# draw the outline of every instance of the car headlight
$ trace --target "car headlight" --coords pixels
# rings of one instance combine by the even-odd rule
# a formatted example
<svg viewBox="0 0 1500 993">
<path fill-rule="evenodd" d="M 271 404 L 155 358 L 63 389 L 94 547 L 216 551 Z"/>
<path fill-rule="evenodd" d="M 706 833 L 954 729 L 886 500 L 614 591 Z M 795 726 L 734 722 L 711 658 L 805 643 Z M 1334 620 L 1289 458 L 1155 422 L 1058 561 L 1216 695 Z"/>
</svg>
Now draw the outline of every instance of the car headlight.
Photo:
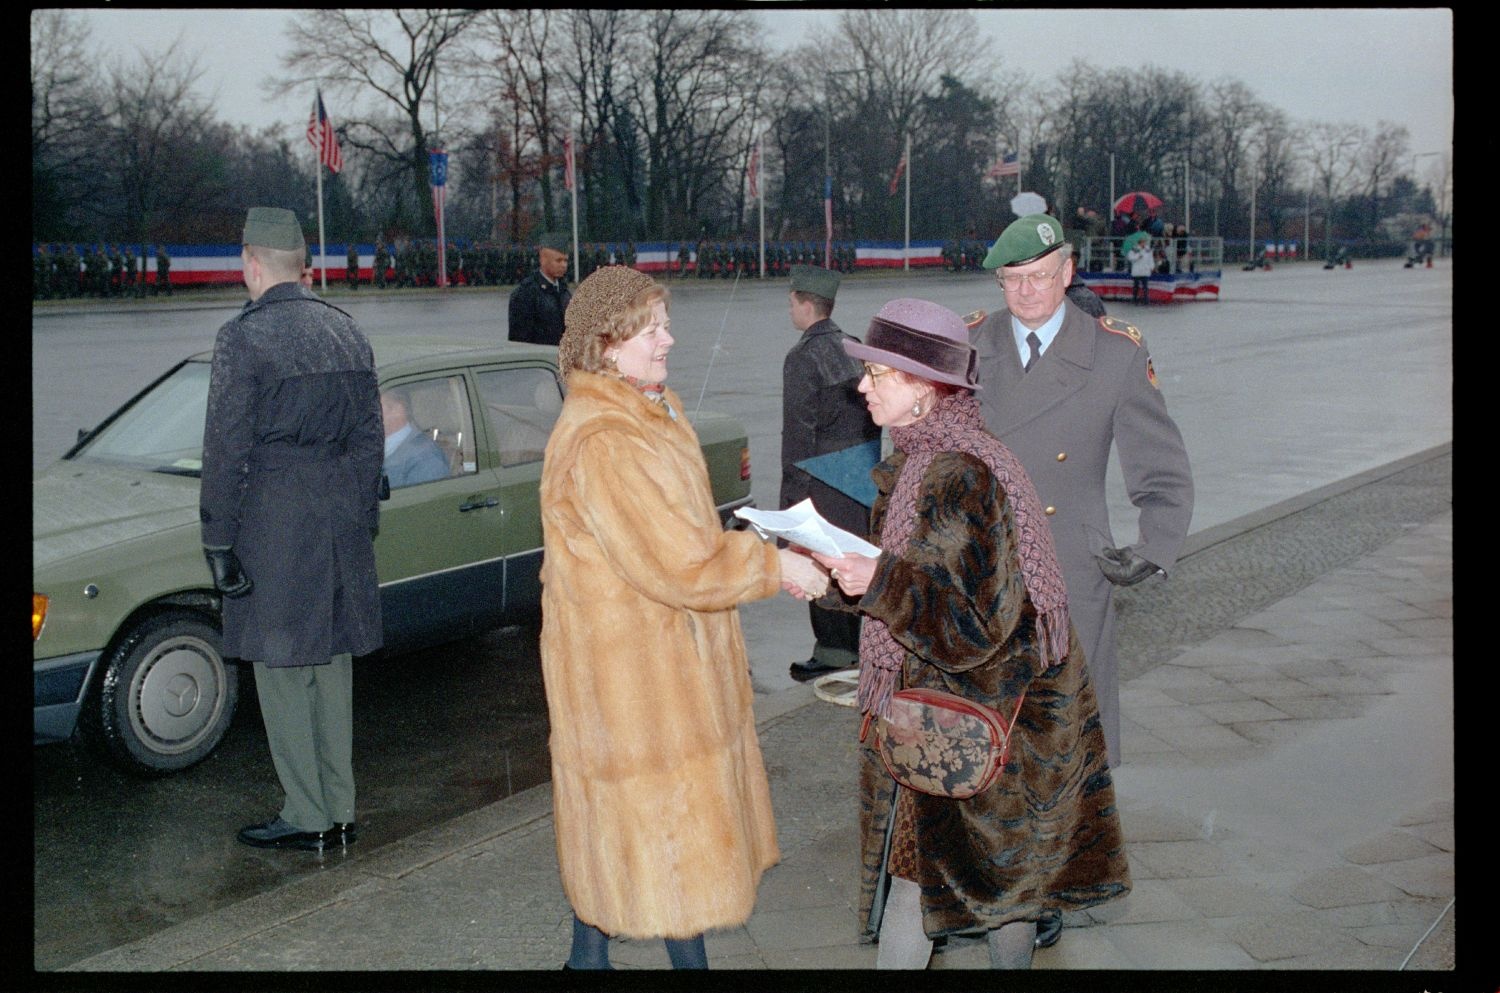
<svg viewBox="0 0 1500 993">
<path fill-rule="evenodd" d="M 33 593 L 33 641 L 37 639 L 44 625 L 48 606 L 48 596 Z"/>
</svg>

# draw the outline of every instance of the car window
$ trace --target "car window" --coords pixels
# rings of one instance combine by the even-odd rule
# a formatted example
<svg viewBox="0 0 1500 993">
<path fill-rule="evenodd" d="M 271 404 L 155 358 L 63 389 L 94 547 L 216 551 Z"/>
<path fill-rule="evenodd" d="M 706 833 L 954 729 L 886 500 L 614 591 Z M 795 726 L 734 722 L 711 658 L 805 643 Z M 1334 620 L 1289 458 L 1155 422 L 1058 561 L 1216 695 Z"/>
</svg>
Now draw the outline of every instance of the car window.
<svg viewBox="0 0 1500 993">
<path fill-rule="evenodd" d="M 207 362 L 190 361 L 185 363 L 141 394 L 71 457 L 163 472 L 197 476 L 201 472 L 202 441 L 211 368 Z"/>
<path fill-rule="evenodd" d="M 382 416 L 387 437 L 384 470 L 394 489 L 477 472 L 476 447 L 467 394 L 462 375 L 453 375 L 422 380 L 405 381 L 383 387 L 381 393 Z"/>
<path fill-rule="evenodd" d="M 477 379 L 490 429 L 495 436 L 501 465 L 509 466 L 541 460 L 549 435 L 561 409 L 562 393 L 554 370 L 543 367 L 521 367 L 480 372 Z"/>
</svg>

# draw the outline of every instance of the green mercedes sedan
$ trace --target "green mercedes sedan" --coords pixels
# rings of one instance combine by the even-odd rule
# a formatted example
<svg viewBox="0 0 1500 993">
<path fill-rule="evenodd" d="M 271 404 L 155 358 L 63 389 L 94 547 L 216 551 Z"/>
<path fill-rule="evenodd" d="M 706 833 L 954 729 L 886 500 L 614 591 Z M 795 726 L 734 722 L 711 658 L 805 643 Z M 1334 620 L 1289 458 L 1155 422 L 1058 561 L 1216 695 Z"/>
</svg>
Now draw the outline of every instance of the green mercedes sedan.
<svg viewBox="0 0 1500 993">
<path fill-rule="evenodd" d="M 201 353 L 176 365 L 80 439 L 62 459 L 33 477 L 33 547 L 34 740 L 38 744 L 81 738 L 115 766 L 150 777 L 182 770 L 206 758 L 220 742 L 236 709 L 241 664 L 220 654 L 220 604 L 202 553 L 198 515 L 201 445 L 212 353 Z M 507 344 L 481 350 L 424 343 L 417 347 L 374 341 L 385 415 L 410 425 L 400 466 L 387 456 L 389 495 L 382 504 L 376 548 L 387 654 L 443 643 L 500 626 L 533 621 L 539 611 L 542 540 L 538 496 L 543 450 L 564 398 L 553 348 Z M 694 415 L 720 517 L 729 525 L 734 509 L 751 504 L 748 435 L 738 420 L 700 411 Z"/>
</svg>

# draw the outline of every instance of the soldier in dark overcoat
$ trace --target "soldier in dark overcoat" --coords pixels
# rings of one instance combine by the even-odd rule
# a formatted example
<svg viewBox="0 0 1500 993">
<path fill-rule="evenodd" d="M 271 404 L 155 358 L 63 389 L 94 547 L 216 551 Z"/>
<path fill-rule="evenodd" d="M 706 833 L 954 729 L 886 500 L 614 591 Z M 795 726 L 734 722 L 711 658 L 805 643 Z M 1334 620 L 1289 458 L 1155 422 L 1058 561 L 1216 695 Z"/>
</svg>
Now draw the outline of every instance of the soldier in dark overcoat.
<svg viewBox="0 0 1500 993">
<path fill-rule="evenodd" d="M 512 341 L 557 345 L 564 332 L 563 316 L 572 295 L 567 286 L 567 273 L 570 244 L 568 236 L 557 232 L 548 232 L 540 236 L 537 254 L 538 268 L 527 275 L 511 293 L 508 306 L 508 338 Z"/>
<path fill-rule="evenodd" d="M 351 317 L 301 285 L 305 241 L 292 211 L 258 206 L 248 211 L 241 256 L 251 301 L 219 330 L 215 344 L 204 433 L 200 497 L 202 541 L 223 606 L 223 654 L 255 663 L 255 681 L 274 766 L 286 796 L 278 816 L 240 830 L 239 840 L 258 847 L 320 849 L 349 843 L 354 838 L 355 792 L 352 763 L 352 657 L 373 652 L 382 645 L 380 601 L 374 554 L 384 437 L 372 348 Z"/>
<path fill-rule="evenodd" d="M 1137 328 L 1111 317 L 1091 318 L 1066 296 L 1075 265 L 1060 224 L 1047 214 L 1034 214 L 1013 221 L 992 246 L 982 264 L 1016 286 L 1001 283 L 1007 308 L 989 316 L 974 332 L 986 426 L 1019 456 L 1045 504 L 1068 589 L 1071 609 L 1095 685 L 1112 767 L 1120 762 L 1119 665 L 1115 645 L 1114 585 L 1129 585 L 1172 568 L 1187 534 L 1193 503 L 1192 476 L 1181 434 L 1166 408 L 1146 346 Z M 1116 547 L 1110 528 L 1105 479 L 1112 446 L 1116 448 L 1130 501 L 1139 509 L 1139 539 L 1128 547 Z M 1037 358 L 1028 372 L 1025 363 L 1032 349 L 1027 335 L 1037 336 Z"/>
<path fill-rule="evenodd" d="M 783 368 L 780 507 L 784 509 L 810 497 L 821 515 L 835 525 L 863 537 L 869 525 L 869 507 L 796 466 L 802 460 L 847 449 L 880 437 L 880 428 L 874 424 L 857 389 L 863 368 L 842 349 L 844 340 L 858 340 L 842 331 L 830 318 L 841 276 L 821 267 L 799 265 L 792 268 L 788 301 L 791 321 L 801 336 L 785 357 Z M 810 658 L 792 663 L 789 674 L 799 682 L 858 663 L 860 617 L 857 613 L 830 610 L 811 602 L 808 607 L 815 641 Z"/>
</svg>

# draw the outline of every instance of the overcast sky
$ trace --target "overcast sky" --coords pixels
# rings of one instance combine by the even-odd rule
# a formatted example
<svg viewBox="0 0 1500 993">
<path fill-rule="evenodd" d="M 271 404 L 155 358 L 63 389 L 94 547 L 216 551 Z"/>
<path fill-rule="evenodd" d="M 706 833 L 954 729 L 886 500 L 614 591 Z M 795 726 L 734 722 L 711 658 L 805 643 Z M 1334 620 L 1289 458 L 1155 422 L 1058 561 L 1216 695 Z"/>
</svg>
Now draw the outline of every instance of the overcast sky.
<svg viewBox="0 0 1500 993">
<path fill-rule="evenodd" d="M 1261 99 L 1287 113 L 1295 123 L 1322 121 L 1373 126 L 1382 119 L 1407 126 L 1412 154 L 1451 150 L 1453 110 L 1453 16 L 1448 9 L 975 10 L 977 20 L 1004 67 L 1027 73 L 1035 82 L 1049 82 L 1075 57 L 1101 68 L 1154 65 L 1206 83 L 1228 76 L 1242 81 Z M 197 56 L 204 73 L 199 86 L 205 96 L 214 95 L 219 119 L 257 129 L 280 124 L 294 134 L 305 128 L 313 94 L 268 101 L 262 84 L 279 73 L 278 53 L 286 46 L 286 26 L 298 11 L 239 9 L 205 10 L 96 9 L 77 12 L 92 26 L 92 43 L 106 55 L 136 60 L 141 52 L 157 55 L 180 36 L 182 53 Z M 804 36 L 832 29 L 837 12 L 777 5 L 775 12 L 761 15 L 773 46 L 790 47 Z M 329 105 L 328 112 L 338 125 L 341 108 Z M 1423 175 L 1432 162 L 1423 161 L 1417 171 Z"/>
</svg>

